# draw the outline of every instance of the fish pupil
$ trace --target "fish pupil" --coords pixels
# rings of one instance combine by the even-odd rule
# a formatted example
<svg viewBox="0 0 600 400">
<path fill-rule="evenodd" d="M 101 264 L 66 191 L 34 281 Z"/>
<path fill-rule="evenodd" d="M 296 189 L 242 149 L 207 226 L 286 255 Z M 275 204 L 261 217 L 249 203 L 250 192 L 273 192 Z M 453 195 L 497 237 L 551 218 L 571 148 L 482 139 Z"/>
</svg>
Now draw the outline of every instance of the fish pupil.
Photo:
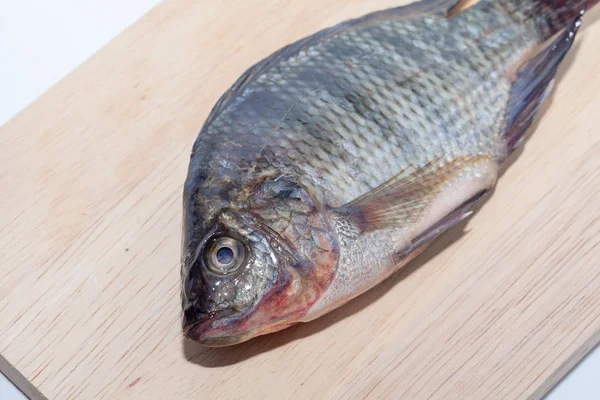
<svg viewBox="0 0 600 400">
<path fill-rule="evenodd" d="M 234 253 L 232 249 L 228 247 L 221 247 L 217 252 L 216 256 L 217 260 L 220 264 L 227 265 L 232 263 L 234 258 Z"/>
</svg>

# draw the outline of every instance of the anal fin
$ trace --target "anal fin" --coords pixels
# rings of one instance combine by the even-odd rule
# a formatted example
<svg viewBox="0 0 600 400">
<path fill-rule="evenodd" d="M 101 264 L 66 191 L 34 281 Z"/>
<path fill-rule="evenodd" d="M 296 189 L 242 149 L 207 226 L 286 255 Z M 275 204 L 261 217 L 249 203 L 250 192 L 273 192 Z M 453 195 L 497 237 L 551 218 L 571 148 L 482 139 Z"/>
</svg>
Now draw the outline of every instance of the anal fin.
<svg viewBox="0 0 600 400">
<path fill-rule="evenodd" d="M 580 17 L 569 26 L 547 47 L 520 67 L 517 73 L 512 89 L 506 118 L 505 136 L 509 152 L 514 151 L 521 143 L 527 131 L 531 125 L 540 107 L 552 88 L 555 76 L 559 66 L 572 46 L 577 32 L 581 24 Z"/>
</svg>

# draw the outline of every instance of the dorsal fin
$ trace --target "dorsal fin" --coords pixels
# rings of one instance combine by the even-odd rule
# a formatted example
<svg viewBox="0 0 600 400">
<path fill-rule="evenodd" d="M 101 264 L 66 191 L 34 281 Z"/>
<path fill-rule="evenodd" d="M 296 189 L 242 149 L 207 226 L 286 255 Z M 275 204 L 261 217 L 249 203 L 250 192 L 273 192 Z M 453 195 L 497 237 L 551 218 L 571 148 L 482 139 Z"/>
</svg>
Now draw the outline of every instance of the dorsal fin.
<svg viewBox="0 0 600 400">
<path fill-rule="evenodd" d="M 411 4 L 386 10 L 375 12 L 359 18 L 343 22 L 337 25 L 320 31 L 287 46 L 279 50 L 267 58 L 259 62 L 246 71 L 218 101 L 207 118 L 205 126 L 211 123 L 226 107 L 229 101 L 242 93 L 249 84 L 278 64 L 295 56 L 303 50 L 346 31 L 357 28 L 390 20 L 399 20 L 417 18 L 427 16 L 434 16 L 444 17 L 448 16 L 461 0 L 422 0 Z"/>
</svg>

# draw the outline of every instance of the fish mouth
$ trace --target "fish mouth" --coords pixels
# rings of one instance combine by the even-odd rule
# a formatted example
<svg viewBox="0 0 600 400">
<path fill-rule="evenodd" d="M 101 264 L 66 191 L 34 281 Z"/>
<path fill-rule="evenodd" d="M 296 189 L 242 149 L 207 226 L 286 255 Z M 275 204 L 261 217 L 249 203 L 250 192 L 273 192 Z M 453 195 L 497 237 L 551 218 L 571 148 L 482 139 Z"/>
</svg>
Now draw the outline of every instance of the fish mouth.
<svg viewBox="0 0 600 400">
<path fill-rule="evenodd" d="M 192 323 L 184 322 L 183 332 L 185 337 L 204 346 L 211 347 L 222 347 L 237 344 L 247 340 L 252 337 L 252 332 L 234 333 L 227 333 L 232 331 L 232 324 L 234 331 L 238 316 L 242 314 L 231 310 L 224 310 L 212 315 L 207 315 Z M 215 324 L 220 320 L 221 324 Z"/>
</svg>

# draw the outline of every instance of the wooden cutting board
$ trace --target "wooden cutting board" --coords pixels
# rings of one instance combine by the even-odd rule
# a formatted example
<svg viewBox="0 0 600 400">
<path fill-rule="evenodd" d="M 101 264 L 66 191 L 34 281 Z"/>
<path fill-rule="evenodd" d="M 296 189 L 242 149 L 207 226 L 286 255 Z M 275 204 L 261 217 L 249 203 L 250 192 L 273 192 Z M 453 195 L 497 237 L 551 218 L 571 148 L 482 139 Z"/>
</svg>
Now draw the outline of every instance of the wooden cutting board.
<svg viewBox="0 0 600 400">
<path fill-rule="evenodd" d="M 564 64 L 557 87 L 522 154 L 516 154 L 491 200 L 467 223 L 447 234 L 414 263 L 375 289 L 322 319 L 231 348 L 207 349 L 183 340 L 180 328 L 179 269 L 182 189 L 192 144 L 213 103 L 246 68 L 291 41 L 348 18 L 403 3 L 397 0 L 239 0 L 166 0 L 0 129 L 0 353 L 46 396 L 53 399 L 320 398 L 461 399 L 506 399 L 539 398 L 600 340 L 600 101 L 600 8 L 590 12 L 575 47 Z"/>
</svg>

